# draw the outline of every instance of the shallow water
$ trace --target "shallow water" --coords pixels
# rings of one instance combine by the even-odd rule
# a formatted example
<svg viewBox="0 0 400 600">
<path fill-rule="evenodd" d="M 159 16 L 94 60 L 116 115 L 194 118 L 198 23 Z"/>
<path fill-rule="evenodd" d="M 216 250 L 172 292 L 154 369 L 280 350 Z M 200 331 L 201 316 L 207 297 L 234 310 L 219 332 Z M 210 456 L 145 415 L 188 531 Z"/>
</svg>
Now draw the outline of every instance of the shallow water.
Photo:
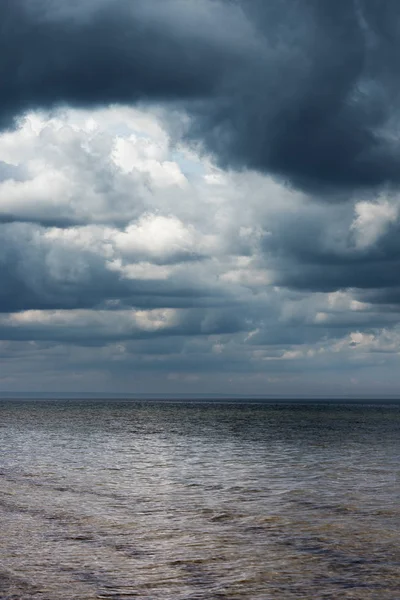
<svg viewBox="0 0 400 600">
<path fill-rule="evenodd" d="M 49 600 L 88 599 L 254 599 L 400 599 L 400 482 L 400 407 L 228 404 L 61 401 L 0 401 L 0 598 Z"/>
</svg>

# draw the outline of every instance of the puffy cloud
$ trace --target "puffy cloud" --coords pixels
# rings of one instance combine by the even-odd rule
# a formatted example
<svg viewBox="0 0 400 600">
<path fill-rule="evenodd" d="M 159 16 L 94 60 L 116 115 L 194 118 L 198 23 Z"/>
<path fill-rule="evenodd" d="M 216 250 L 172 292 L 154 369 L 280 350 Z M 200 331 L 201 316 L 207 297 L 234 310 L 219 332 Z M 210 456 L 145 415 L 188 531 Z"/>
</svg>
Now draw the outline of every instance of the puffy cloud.
<svg viewBox="0 0 400 600">
<path fill-rule="evenodd" d="M 385 200 L 377 203 L 365 202 L 358 202 L 355 207 L 356 217 L 352 226 L 356 234 L 356 244 L 360 247 L 367 247 L 375 244 L 378 239 L 385 231 L 390 224 L 396 222 L 398 215 L 398 207 Z"/>
<path fill-rule="evenodd" d="M 361 393 L 397 390 L 400 314 L 399 174 L 398 93 L 397 71 L 399 4 L 388 0 L 384 10 L 373 0 L 322 2 L 318 0 L 225 0 L 83 1 L 64 3 L 53 0 L 2 0 L 0 7 L 1 96 L 0 101 L 0 387 L 46 389 L 170 392 L 281 393 Z"/>
<path fill-rule="evenodd" d="M 114 106 L 109 109 L 56 111 L 49 115 L 30 112 L 17 129 L 0 134 L 0 158 L 4 167 L 0 183 L 0 278 L 0 349 L 2 363 L 0 388 L 17 389 L 23 380 L 36 389 L 64 389 L 165 392 L 278 393 L 321 392 L 326 382 L 339 393 L 354 387 L 350 379 L 358 380 L 357 393 L 377 388 L 398 359 L 399 298 L 397 278 L 398 244 L 398 200 L 394 191 L 374 198 L 371 194 L 355 195 L 348 203 L 320 204 L 312 197 L 256 172 L 224 171 L 189 146 L 174 143 L 166 130 L 163 112 Z"/>
</svg>

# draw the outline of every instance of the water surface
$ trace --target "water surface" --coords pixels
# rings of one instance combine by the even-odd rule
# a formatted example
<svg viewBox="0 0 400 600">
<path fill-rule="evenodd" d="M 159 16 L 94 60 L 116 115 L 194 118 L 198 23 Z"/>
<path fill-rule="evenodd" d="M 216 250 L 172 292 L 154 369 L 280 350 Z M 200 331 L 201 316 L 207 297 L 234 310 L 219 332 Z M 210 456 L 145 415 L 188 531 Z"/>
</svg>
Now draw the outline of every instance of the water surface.
<svg viewBox="0 0 400 600">
<path fill-rule="evenodd" d="M 242 599 L 400 599 L 400 483 L 400 406 L 286 405 L 87 401 L 80 401 L 0 401 L 0 597 L 38 600 L 159 598 L 179 600 Z"/>
</svg>

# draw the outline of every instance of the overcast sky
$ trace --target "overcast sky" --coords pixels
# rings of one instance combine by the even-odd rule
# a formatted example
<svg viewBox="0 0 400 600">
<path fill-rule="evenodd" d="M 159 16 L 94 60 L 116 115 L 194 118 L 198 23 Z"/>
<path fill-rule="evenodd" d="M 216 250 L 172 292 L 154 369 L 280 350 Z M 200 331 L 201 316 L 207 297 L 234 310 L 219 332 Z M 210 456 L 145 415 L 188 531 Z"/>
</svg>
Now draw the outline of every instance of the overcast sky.
<svg viewBox="0 0 400 600">
<path fill-rule="evenodd" d="M 400 2 L 394 0 L 69 0 L 0 0 L 0 391 L 38 391 L 194 394 L 335 395 L 397 394 L 400 387 L 400 114 Z"/>
</svg>

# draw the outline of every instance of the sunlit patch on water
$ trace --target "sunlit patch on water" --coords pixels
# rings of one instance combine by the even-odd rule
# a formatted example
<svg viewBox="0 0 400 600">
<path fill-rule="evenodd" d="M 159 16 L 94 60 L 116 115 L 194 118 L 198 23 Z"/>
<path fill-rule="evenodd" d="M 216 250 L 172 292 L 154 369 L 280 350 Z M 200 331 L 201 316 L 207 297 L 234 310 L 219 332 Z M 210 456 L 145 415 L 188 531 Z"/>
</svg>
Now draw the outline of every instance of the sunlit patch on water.
<svg viewBox="0 0 400 600">
<path fill-rule="evenodd" d="M 207 405 L 73 402 L 0 402 L 0 410 L 0 599 L 81 600 L 100 598 L 112 600 L 135 598 L 190 600 L 231 599 L 339 599 L 394 600 L 400 598 L 399 501 L 400 407 L 280 407 L 253 405 Z"/>
</svg>

